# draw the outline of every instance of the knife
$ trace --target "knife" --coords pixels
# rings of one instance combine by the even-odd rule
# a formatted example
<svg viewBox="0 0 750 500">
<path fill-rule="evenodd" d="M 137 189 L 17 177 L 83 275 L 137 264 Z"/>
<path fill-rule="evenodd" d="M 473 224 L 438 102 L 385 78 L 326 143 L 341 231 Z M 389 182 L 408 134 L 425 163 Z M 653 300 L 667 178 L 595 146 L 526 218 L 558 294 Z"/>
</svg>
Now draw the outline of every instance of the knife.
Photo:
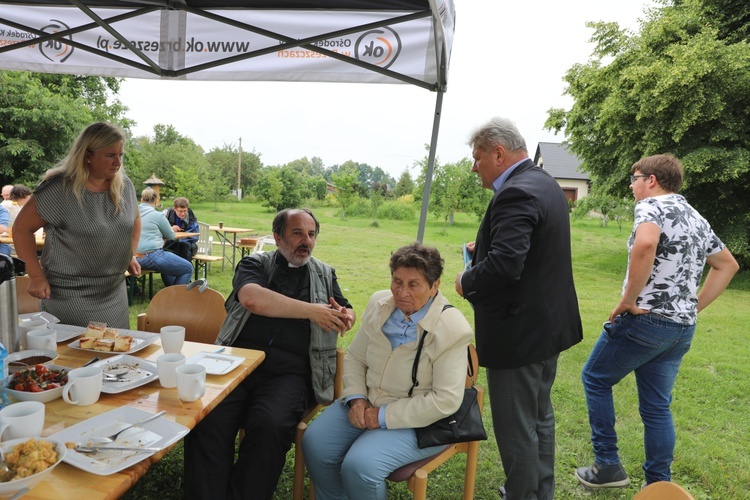
<svg viewBox="0 0 750 500">
<path fill-rule="evenodd" d="M 86 453 L 93 453 L 99 451 L 113 450 L 118 451 L 127 451 L 150 452 L 157 452 L 161 451 L 161 448 L 153 447 L 121 447 L 99 446 L 89 446 L 79 445 L 74 448 L 77 452 Z"/>
<path fill-rule="evenodd" d="M 94 358 L 85 363 L 82 367 L 85 367 L 90 365 L 100 360 L 100 358 L 98 357 L 94 357 Z"/>
</svg>

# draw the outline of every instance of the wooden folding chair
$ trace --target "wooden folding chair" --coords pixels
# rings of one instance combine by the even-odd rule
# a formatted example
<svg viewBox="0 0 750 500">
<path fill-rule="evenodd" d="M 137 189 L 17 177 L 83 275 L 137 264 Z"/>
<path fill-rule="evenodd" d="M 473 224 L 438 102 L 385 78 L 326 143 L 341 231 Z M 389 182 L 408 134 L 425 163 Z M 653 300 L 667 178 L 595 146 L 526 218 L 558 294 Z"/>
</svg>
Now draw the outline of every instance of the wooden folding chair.
<svg viewBox="0 0 750 500">
<path fill-rule="evenodd" d="M 426 500 L 428 474 L 436 469 L 450 458 L 459 453 L 466 453 L 466 463 L 464 477 L 464 486 L 462 500 L 468 500 L 473 499 L 476 479 L 476 472 L 478 460 L 479 441 L 460 443 L 447 446 L 444 450 L 433 456 L 403 466 L 393 472 L 388 476 L 388 480 L 395 482 L 407 481 L 407 486 L 412 493 L 414 500 Z M 470 364 L 466 380 L 466 387 L 474 386 L 477 391 L 477 401 L 481 412 L 483 408 L 484 388 L 475 384 L 478 376 L 478 357 L 474 345 L 469 345 L 469 360 Z"/>
<path fill-rule="evenodd" d="M 294 471 L 293 494 L 293 500 L 302 500 L 304 495 L 305 469 L 304 458 L 302 450 L 302 438 L 309 423 L 325 406 L 317 403 L 307 411 L 298 425 L 296 430 L 294 443 L 295 443 Z M 337 367 L 334 382 L 334 402 L 339 398 L 342 390 L 342 384 L 343 366 L 345 351 L 343 348 L 337 348 Z M 314 500 L 314 494 L 311 483 L 309 499 Z"/>
<path fill-rule="evenodd" d="M 156 293 L 150 302 L 146 313 L 139 314 L 137 318 L 137 330 L 158 333 L 163 326 L 171 325 L 184 326 L 186 330 L 185 340 L 210 344 L 214 343 L 226 315 L 224 304 L 225 299 L 220 292 L 207 287 L 205 280 L 199 280 L 187 285 L 176 285 L 165 288 Z"/>
<path fill-rule="evenodd" d="M 633 498 L 633 500 L 694 500 L 694 497 L 682 487 L 675 483 L 666 481 L 661 481 L 650 484 L 638 492 Z"/>
<path fill-rule="evenodd" d="M 27 274 L 22 276 L 15 276 L 18 314 L 22 314 L 38 312 L 40 311 L 40 300 L 31 296 L 27 291 L 30 282 L 30 278 Z"/>
</svg>

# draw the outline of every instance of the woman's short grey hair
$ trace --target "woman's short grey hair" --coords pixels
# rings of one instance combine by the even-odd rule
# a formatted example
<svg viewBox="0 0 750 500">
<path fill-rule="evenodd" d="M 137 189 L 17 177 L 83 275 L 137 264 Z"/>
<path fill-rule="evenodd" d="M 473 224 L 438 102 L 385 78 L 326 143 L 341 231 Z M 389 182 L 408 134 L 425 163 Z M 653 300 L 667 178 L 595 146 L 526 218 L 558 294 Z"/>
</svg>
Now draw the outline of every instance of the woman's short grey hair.
<svg viewBox="0 0 750 500">
<path fill-rule="evenodd" d="M 428 283 L 430 287 L 441 277 L 444 266 L 444 260 L 436 248 L 424 246 L 417 242 L 401 247 L 391 255 L 390 264 L 390 270 L 392 275 L 397 269 L 404 267 L 417 269 L 421 273 Z"/>
<path fill-rule="evenodd" d="M 473 132 L 468 142 L 469 146 L 486 152 L 499 145 L 511 151 L 518 151 L 516 150 L 528 151 L 525 140 L 514 123 L 509 119 L 501 117 L 494 117 L 488 122 Z"/>
</svg>

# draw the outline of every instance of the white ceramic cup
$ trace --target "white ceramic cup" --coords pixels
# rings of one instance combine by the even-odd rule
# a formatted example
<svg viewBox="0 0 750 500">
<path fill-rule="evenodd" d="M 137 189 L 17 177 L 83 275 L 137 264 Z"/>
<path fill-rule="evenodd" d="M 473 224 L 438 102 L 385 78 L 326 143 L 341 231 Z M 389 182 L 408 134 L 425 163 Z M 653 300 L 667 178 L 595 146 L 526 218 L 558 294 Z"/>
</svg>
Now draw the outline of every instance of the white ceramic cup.
<svg viewBox="0 0 750 500">
<path fill-rule="evenodd" d="M 34 349 L 47 350 L 57 352 L 57 331 L 46 328 L 41 329 L 36 329 L 32 330 L 27 333 L 27 341 L 28 349 Z"/>
<path fill-rule="evenodd" d="M 44 427 L 45 413 L 45 407 L 44 403 L 33 401 L 25 401 L 11 404 L 0 410 L 0 440 L 6 441 L 12 439 L 41 436 Z"/>
<path fill-rule="evenodd" d="M 186 402 L 191 402 L 200 399 L 205 393 L 205 388 L 206 370 L 204 366 L 195 364 L 186 364 L 176 368 L 176 382 L 179 399 Z"/>
<path fill-rule="evenodd" d="M 28 320 L 19 322 L 19 329 L 21 336 L 21 349 L 27 349 L 28 347 L 27 336 L 28 332 L 38 329 L 42 329 L 47 328 L 48 324 L 47 320 L 41 319 L 32 319 Z"/>
<path fill-rule="evenodd" d="M 165 326 L 160 329 L 162 347 L 165 353 L 180 353 L 184 343 L 185 337 L 185 328 L 181 326 Z"/>
<path fill-rule="evenodd" d="M 100 396 L 102 385 L 102 370 L 101 366 L 90 366 L 73 369 L 68 374 L 68 382 L 63 388 L 63 398 L 67 403 L 82 406 L 86 406 L 91 405 L 97 402 Z"/>
<path fill-rule="evenodd" d="M 177 384 L 176 381 L 176 369 L 186 363 L 186 358 L 184 355 L 177 353 L 167 353 L 157 357 L 157 368 L 158 376 L 161 386 L 165 388 L 175 388 Z"/>
</svg>

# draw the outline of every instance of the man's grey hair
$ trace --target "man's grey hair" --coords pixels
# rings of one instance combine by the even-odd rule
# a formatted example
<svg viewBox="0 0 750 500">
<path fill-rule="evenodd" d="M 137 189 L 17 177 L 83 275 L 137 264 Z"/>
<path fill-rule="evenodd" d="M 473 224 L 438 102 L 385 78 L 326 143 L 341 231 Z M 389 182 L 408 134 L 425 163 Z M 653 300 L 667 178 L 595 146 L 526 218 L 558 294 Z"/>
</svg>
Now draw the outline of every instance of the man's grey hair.
<svg viewBox="0 0 750 500">
<path fill-rule="evenodd" d="M 499 145 L 511 151 L 521 150 L 526 152 L 527 148 L 525 140 L 514 123 L 509 119 L 501 117 L 494 117 L 488 122 L 473 132 L 469 139 L 468 144 L 473 148 L 479 149 L 486 152 Z"/>
</svg>

